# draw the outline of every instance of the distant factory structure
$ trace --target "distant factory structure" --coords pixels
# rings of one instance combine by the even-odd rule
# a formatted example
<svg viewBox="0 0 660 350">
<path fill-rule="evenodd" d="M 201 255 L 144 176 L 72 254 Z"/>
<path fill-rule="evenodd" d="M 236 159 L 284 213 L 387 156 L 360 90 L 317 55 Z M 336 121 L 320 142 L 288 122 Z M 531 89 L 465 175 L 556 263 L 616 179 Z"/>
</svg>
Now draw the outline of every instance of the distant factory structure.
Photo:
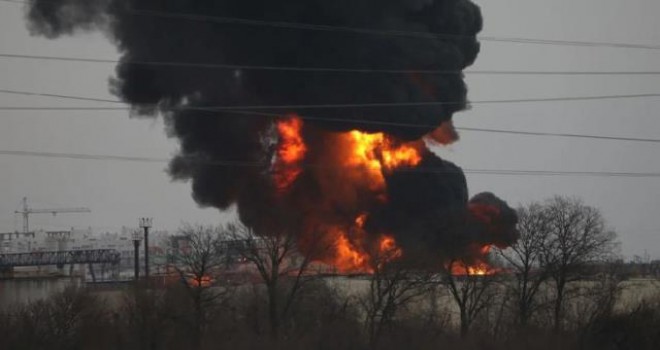
<svg viewBox="0 0 660 350">
<path fill-rule="evenodd" d="M 132 279 L 134 272 L 134 252 L 133 237 L 138 228 L 123 227 L 117 232 L 94 232 L 91 228 L 50 231 L 46 230 L 37 230 L 26 232 L 0 232 L 0 254 L 8 254 L 97 250 L 107 249 L 117 251 L 121 257 L 118 266 L 100 266 L 108 276 L 105 278 L 120 279 Z M 150 269 L 153 274 L 158 274 L 165 271 L 167 248 L 169 233 L 165 231 L 155 231 L 151 232 L 148 250 L 149 250 Z M 27 274 L 34 271 L 45 272 L 64 272 L 61 267 L 52 267 L 26 268 L 20 269 Z M 68 270 L 75 272 L 89 274 L 84 267 L 74 269 L 72 265 Z M 144 270 L 144 254 L 139 254 L 140 266 Z"/>
</svg>

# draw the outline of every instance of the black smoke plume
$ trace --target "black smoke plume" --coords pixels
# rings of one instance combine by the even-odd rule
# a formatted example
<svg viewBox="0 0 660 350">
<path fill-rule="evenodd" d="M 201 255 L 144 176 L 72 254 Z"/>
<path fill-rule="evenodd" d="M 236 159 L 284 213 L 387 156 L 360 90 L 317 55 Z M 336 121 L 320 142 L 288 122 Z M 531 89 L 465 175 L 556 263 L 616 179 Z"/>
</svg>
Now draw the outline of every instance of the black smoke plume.
<svg viewBox="0 0 660 350">
<path fill-rule="evenodd" d="M 314 151 L 333 147 L 326 142 L 330 133 L 355 129 L 371 132 L 383 132 L 400 142 L 420 139 L 445 122 L 450 123 L 453 114 L 465 108 L 467 90 L 461 73 L 426 74 L 422 73 L 396 74 L 230 69 L 159 64 L 153 62 L 392 70 L 435 70 L 459 72 L 473 63 L 480 49 L 476 36 L 483 26 L 479 8 L 469 0 L 48 0 L 35 0 L 27 7 L 28 24 L 32 33 L 52 38 L 85 30 L 103 30 L 117 47 L 122 58 L 111 81 L 111 91 L 142 115 L 163 114 L 170 135 L 180 139 L 180 153 L 170 163 L 169 171 L 174 180 L 192 180 L 193 196 L 197 204 L 224 209 L 236 204 L 241 221 L 263 234 L 275 229 L 310 230 L 310 217 L 317 222 L 345 225 L 353 222 L 356 214 L 368 210 L 367 231 L 392 233 L 404 250 L 426 251 L 439 256 L 463 251 L 468 236 L 490 244 L 489 239 L 472 233 L 456 238 L 455 222 L 470 222 L 466 181 L 460 168 L 426 151 L 419 167 L 386 174 L 388 203 L 372 201 L 361 189 L 342 184 L 342 191 L 352 198 L 347 201 L 334 200 L 322 180 L 334 170 L 315 166 Z M 310 150 L 302 172 L 286 196 L 277 196 L 269 172 L 273 149 L 267 145 L 273 134 L 273 118 L 264 114 L 282 115 L 294 113 L 315 118 L 304 120 L 303 137 Z M 292 108 L 231 111 L 213 110 L 214 106 L 256 106 L 408 103 L 448 102 L 444 104 L 394 107 Z M 264 25 L 263 21 L 312 25 L 336 29 L 316 30 Z M 515 213 L 506 223 L 508 231 L 515 227 Z M 374 31 L 369 33 L 335 28 L 357 28 Z M 416 124 L 422 127 L 402 127 L 396 123 Z M 375 31 L 390 31 L 390 36 Z M 258 23 L 231 20 L 237 18 Z M 327 120 L 340 117 L 341 122 Z"/>
</svg>

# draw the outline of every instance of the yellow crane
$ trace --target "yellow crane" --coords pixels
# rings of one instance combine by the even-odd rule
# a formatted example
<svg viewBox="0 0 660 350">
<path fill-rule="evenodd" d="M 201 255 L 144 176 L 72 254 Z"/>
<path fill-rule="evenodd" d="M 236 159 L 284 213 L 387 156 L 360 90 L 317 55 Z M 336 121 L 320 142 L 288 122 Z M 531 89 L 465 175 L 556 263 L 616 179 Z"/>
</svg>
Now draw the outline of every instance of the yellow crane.
<svg viewBox="0 0 660 350">
<path fill-rule="evenodd" d="M 58 208 L 38 209 L 30 208 L 28 205 L 26 196 L 23 199 L 23 206 L 22 210 L 15 211 L 16 214 L 22 214 L 23 218 L 23 232 L 28 234 L 29 230 L 29 216 L 32 214 L 38 214 L 49 213 L 54 216 L 60 213 L 89 213 L 92 211 L 88 208 L 83 207 L 75 208 Z"/>
</svg>

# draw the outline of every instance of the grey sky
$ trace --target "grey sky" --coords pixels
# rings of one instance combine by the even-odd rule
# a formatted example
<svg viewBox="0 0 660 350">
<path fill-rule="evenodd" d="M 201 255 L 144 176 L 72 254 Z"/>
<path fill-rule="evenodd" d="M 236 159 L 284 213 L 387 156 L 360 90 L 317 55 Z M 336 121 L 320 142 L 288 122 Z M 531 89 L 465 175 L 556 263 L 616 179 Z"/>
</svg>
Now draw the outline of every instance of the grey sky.
<svg viewBox="0 0 660 350">
<path fill-rule="evenodd" d="M 229 217 L 211 209 L 199 209 L 192 200 L 188 183 L 171 183 L 163 164 L 105 161 L 29 158 L 0 155 L 0 231 L 11 231 L 21 223 L 13 214 L 23 196 L 28 196 L 35 207 L 68 206 L 89 206 L 93 213 L 58 217 L 34 216 L 33 225 L 47 228 L 92 226 L 96 230 L 114 230 L 124 225 L 136 226 L 137 216 L 152 215 L 157 228 L 174 229 L 182 222 L 216 223 Z M 550 0 L 475 1 L 482 6 L 485 24 L 482 35 L 567 40 L 660 44 L 660 24 L 655 17 L 660 11 L 660 3 L 654 0 Z M 495 176 L 467 174 L 470 192 L 492 191 L 512 204 L 544 199 L 555 194 L 574 195 L 602 209 L 608 222 L 620 233 L 624 255 L 648 253 L 660 259 L 660 224 L 656 220 L 660 206 L 660 178 Z M 438 149 L 439 154 L 465 168 L 585 171 L 660 172 L 658 144 L 490 134 L 462 131 L 460 142 L 448 148 Z M 126 112 L 24 112 L 1 111 L 0 149 L 142 156 L 164 158 L 176 151 L 176 142 L 166 138 L 160 120 L 129 118 Z M 655 114 L 660 98 L 643 99 L 489 105 L 478 105 L 455 116 L 457 126 L 657 138 L 660 122 Z M 482 51 L 473 69 L 520 70 L 660 70 L 660 50 L 648 50 L 572 47 L 483 42 Z M 473 76 L 467 78 L 471 100 L 649 93 L 660 93 L 660 76 Z M 107 80 L 113 73 L 114 65 L 104 64 L 0 59 L 0 88 L 114 99 L 108 92 Z M 0 53 L 11 53 L 115 59 L 117 55 L 113 46 L 100 33 L 84 34 L 52 40 L 30 36 L 24 26 L 22 4 L 0 2 Z M 0 94 L 0 106 L 97 106 L 105 104 L 61 100 L 43 97 L 21 97 Z"/>
</svg>

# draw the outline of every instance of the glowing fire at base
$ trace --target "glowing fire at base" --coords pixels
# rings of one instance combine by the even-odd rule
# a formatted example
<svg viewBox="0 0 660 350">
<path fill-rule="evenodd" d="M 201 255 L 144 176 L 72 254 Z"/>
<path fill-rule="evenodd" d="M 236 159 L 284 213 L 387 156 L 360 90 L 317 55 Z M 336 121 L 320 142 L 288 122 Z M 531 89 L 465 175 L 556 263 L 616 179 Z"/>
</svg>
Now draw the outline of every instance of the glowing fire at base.
<svg viewBox="0 0 660 350">
<path fill-rule="evenodd" d="M 370 265 L 370 259 L 369 255 L 362 251 L 349 240 L 345 234 L 340 233 L 335 242 L 335 251 L 336 249 L 334 260 L 330 262 L 333 265 L 341 272 L 365 272 L 370 273 L 374 271 Z"/>
<path fill-rule="evenodd" d="M 329 262 L 340 272 L 345 273 L 373 273 L 375 266 L 380 266 L 384 263 L 392 261 L 401 257 L 402 253 L 401 249 L 397 246 L 393 237 L 385 235 L 381 236 L 375 247 L 375 251 L 370 254 L 366 252 L 351 242 L 345 234 L 339 234 L 336 239 L 335 244 L 336 253 L 332 261 Z"/>
<path fill-rule="evenodd" d="M 497 272 L 491 268 L 487 263 L 479 262 L 472 265 L 466 266 L 462 264 L 454 265 L 451 270 L 452 275 L 459 276 L 482 276 L 491 275 Z"/>
<path fill-rule="evenodd" d="M 491 245 L 486 245 L 479 248 L 478 256 L 475 261 L 469 264 L 461 261 L 456 262 L 451 265 L 451 274 L 457 276 L 481 276 L 492 275 L 496 274 L 498 270 L 490 265 L 486 262 L 486 258 L 491 248 Z"/>
<path fill-rule="evenodd" d="M 381 235 L 376 243 L 371 243 L 372 247 L 369 247 L 369 243 L 364 241 L 365 237 L 363 228 L 367 218 L 367 214 L 361 214 L 355 220 L 355 226 L 351 231 L 353 240 L 351 240 L 347 234 L 338 230 L 335 242 L 335 255 L 329 263 L 336 267 L 338 271 L 345 273 L 373 273 L 375 267 L 387 262 L 400 258 L 404 252 L 397 246 L 394 238 L 388 235 Z"/>
</svg>

